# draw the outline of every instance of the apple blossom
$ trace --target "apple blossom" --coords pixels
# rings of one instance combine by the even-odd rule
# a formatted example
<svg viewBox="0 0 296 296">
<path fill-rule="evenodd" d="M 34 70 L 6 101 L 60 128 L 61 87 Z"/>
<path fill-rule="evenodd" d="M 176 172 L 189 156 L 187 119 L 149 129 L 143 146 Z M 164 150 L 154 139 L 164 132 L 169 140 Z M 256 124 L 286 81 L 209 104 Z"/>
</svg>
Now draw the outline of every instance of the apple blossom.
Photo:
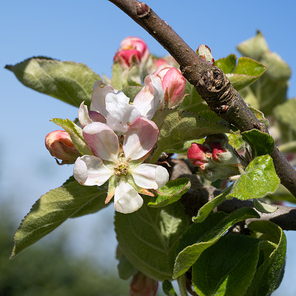
<svg viewBox="0 0 296 296">
<path fill-rule="evenodd" d="M 146 81 L 142 91 L 138 93 L 133 103 L 131 104 L 129 99 L 123 92 L 116 90 L 110 85 L 106 85 L 101 81 L 96 81 L 93 87 L 92 101 L 89 112 L 83 102 L 79 107 L 78 116 L 79 120 L 82 126 L 85 126 L 93 122 L 100 122 L 107 123 L 114 131 L 125 134 L 130 124 L 138 118 L 143 116 L 149 119 L 152 118 L 158 106 L 162 103 L 163 97 L 163 91 L 161 85 L 153 77 L 147 76 L 151 78 L 144 80 Z"/>
<path fill-rule="evenodd" d="M 83 135 L 86 142 L 92 150 L 94 155 L 85 155 L 77 159 L 74 166 L 74 177 L 80 184 L 88 186 L 96 185 L 100 186 L 109 180 L 108 194 L 105 202 L 107 203 L 114 195 L 114 206 L 116 211 L 123 213 L 130 213 L 139 209 L 143 203 L 142 197 L 137 193 L 142 193 L 148 195 L 154 195 L 146 189 L 157 189 L 165 185 L 169 177 L 167 170 L 163 167 L 158 165 L 142 163 L 147 157 L 157 141 L 159 131 L 155 123 L 141 116 L 133 122 L 128 128 L 122 144 L 120 142 L 118 137 L 108 125 L 100 122 L 94 122 L 87 125 L 83 130 Z"/>
<path fill-rule="evenodd" d="M 120 47 L 115 55 L 114 60 L 118 62 L 123 69 L 128 69 L 134 64 L 138 64 L 145 65 L 148 59 L 149 55 L 149 50 L 147 44 L 141 39 L 137 37 L 128 37 L 121 41 Z"/>
<path fill-rule="evenodd" d="M 57 130 L 52 132 L 51 132 L 46 136 L 45 141 L 46 148 L 48 149 L 51 155 L 58 159 L 62 160 L 62 162 L 60 163 L 57 161 L 59 164 L 70 164 L 74 163 L 77 158 L 77 157 L 82 156 L 74 145 L 69 134 L 66 131 L 62 130 Z"/>
<path fill-rule="evenodd" d="M 182 102 L 185 96 L 184 94 L 186 85 L 186 80 L 182 75 L 180 70 L 172 66 L 166 64 L 162 64 L 152 75 L 153 77 L 161 83 L 164 93 L 164 106 L 169 108 L 176 107 Z"/>
</svg>

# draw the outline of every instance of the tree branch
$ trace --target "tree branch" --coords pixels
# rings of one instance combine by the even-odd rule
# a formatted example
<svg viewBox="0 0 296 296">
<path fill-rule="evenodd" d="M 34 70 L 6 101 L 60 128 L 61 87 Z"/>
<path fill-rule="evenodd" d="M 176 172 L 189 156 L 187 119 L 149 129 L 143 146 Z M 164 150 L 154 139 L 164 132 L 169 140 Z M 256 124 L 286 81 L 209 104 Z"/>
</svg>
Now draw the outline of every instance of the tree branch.
<svg viewBox="0 0 296 296">
<path fill-rule="evenodd" d="M 201 96 L 207 103 L 211 110 L 224 119 L 231 123 L 241 131 L 247 131 L 253 129 L 257 129 L 268 134 L 266 127 L 255 117 L 239 94 L 232 86 L 228 79 L 221 69 L 211 65 L 199 57 L 184 41 L 166 22 L 158 17 L 149 6 L 136 0 L 108 0 L 122 10 L 141 26 L 163 46 L 174 58 L 179 64 L 183 75 L 196 89 Z M 293 168 L 275 146 L 272 155 L 276 171 L 283 185 L 296 197 L 296 172 Z"/>
<path fill-rule="evenodd" d="M 170 164 L 171 166 L 170 170 L 171 180 L 183 177 L 190 179 L 191 185 L 191 189 L 187 193 L 182 196 L 181 201 L 184 207 L 186 214 L 192 217 L 196 215 L 199 209 L 206 203 L 221 193 L 221 191 L 212 186 L 205 186 L 202 184 L 199 176 L 193 174 L 187 163 L 183 160 L 176 159 L 172 159 Z M 296 207 L 292 207 L 277 205 L 278 209 L 274 212 L 269 214 L 258 212 L 255 208 L 251 200 L 242 201 L 235 198 L 234 199 L 225 201 L 217 207 L 217 211 L 222 211 L 226 213 L 230 213 L 242 207 L 251 207 L 259 213 L 260 217 L 259 219 L 247 219 L 247 224 L 255 220 L 268 220 L 280 226 L 284 230 L 296 230 Z"/>
</svg>

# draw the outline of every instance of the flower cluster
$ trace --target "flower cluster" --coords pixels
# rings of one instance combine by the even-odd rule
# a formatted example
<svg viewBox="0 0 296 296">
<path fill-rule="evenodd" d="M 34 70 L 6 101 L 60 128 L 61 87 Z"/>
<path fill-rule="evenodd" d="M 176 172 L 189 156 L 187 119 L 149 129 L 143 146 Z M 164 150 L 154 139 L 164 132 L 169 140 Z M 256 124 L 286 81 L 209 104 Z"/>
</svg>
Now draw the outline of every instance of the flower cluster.
<svg viewBox="0 0 296 296">
<path fill-rule="evenodd" d="M 208 136 L 203 144 L 192 143 L 190 148 L 188 149 L 187 156 L 193 164 L 199 168 L 199 173 L 206 179 L 212 181 L 219 179 L 224 179 L 239 174 L 239 169 L 240 163 L 239 159 L 235 153 L 232 146 L 228 143 L 228 139 L 226 135 L 222 134 L 212 135 Z"/>
<path fill-rule="evenodd" d="M 46 137 L 55 139 L 50 141 L 59 144 L 45 144 L 52 155 L 62 160 L 62 164 L 74 163 L 74 177 L 81 184 L 87 186 L 100 186 L 108 181 L 108 193 L 105 203 L 108 203 L 113 196 L 115 210 L 122 213 L 132 213 L 141 207 L 143 203 L 142 197 L 138 193 L 153 196 L 149 189 L 155 190 L 163 186 L 167 183 L 169 176 L 167 171 L 164 167 L 153 164 L 143 163 L 157 142 L 159 131 L 157 125 L 151 120 L 158 109 L 175 108 L 183 101 L 186 82 L 179 69 L 163 63 L 156 71 L 145 78 L 143 87 L 135 97 L 132 103 L 128 97 L 122 91 L 114 89 L 114 87 L 101 81 L 96 81 L 93 87 L 92 100 L 89 108 L 82 102 L 78 111 L 78 119 L 82 129 L 82 135 L 91 152 L 81 155 L 75 147 L 70 137 L 66 132 L 62 132 L 64 140 L 61 140 L 60 132 Z M 149 55 L 148 47 L 144 41 L 135 37 L 130 37 L 123 40 L 120 47 L 115 56 L 114 60 L 119 63 L 122 68 L 127 71 L 136 65 L 142 68 L 146 65 Z"/>
</svg>

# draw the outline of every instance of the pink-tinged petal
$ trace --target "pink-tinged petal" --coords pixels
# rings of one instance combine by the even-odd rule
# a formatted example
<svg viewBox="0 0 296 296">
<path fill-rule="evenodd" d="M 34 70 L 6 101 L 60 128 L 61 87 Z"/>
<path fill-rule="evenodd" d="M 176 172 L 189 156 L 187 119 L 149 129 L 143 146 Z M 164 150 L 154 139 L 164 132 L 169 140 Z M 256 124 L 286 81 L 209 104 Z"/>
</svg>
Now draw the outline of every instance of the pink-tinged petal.
<svg viewBox="0 0 296 296">
<path fill-rule="evenodd" d="M 88 109 L 86 105 L 85 105 L 83 101 L 80 105 L 78 112 L 78 117 L 80 124 L 84 127 L 89 124 L 93 122 L 89 116 Z"/>
<path fill-rule="evenodd" d="M 128 49 L 126 50 L 122 50 L 116 53 L 114 59 L 114 61 L 117 61 L 123 69 L 128 69 L 131 65 L 135 63 L 138 64 L 141 62 L 141 53 L 137 50 L 132 49 Z"/>
<path fill-rule="evenodd" d="M 107 112 L 105 102 L 105 98 L 108 93 L 117 93 L 118 91 L 114 89 L 111 85 L 106 85 L 101 81 L 99 80 L 94 83 L 92 97 L 92 102 L 90 108 L 91 111 L 97 111 L 103 115 L 105 117 L 107 116 Z"/>
<path fill-rule="evenodd" d="M 136 184 L 140 187 L 150 189 L 157 189 L 162 187 L 167 183 L 169 179 L 169 175 L 167 170 L 164 167 L 152 164 L 140 164 L 139 166 L 131 170 L 130 171 L 133 177 Z"/>
<path fill-rule="evenodd" d="M 132 160 L 136 160 L 141 158 L 147 154 L 153 147 L 157 141 L 159 132 L 157 125 L 154 122 L 143 117 L 140 117 L 131 124 L 128 130 L 123 143 L 123 148 L 126 158 Z"/>
<path fill-rule="evenodd" d="M 139 209 L 143 204 L 143 200 L 142 198 L 133 187 L 122 178 L 119 183 L 115 190 L 114 203 L 114 207 L 116 211 L 125 214 L 131 213 Z"/>
<path fill-rule="evenodd" d="M 212 155 L 211 156 L 211 151 L 205 146 L 201 144 L 196 143 L 192 143 L 190 148 L 188 149 L 187 154 L 188 159 L 190 160 L 193 165 L 198 166 L 202 165 L 208 162 Z"/>
<path fill-rule="evenodd" d="M 88 186 L 98 185 L 99 186 L 103 185 L 111 176 L 114 172 L 105 166 L 100 158 L 90 155 L 85 155 L 77 159 L 74 165 L 73 174 L 75 178 L 80 184 Z"/>
<path fill-rule="evenodd" d="M 169 108 L 179 105 L 182 101 L 184 97 L 184 95 L 186 84 L 186 80 L 182 75 L 180 71 L 177 68 L 171 67 L 164 76 L 163 79 L 162 83 L 162 87 L 165 93 L 165 101 L 167 101 L 167 104 Z"/>
<path fill-rule="evenodd" d="M 111 161 L 116 163 L 118 158 L 117 158 L 119 151 L 120 147 L 117 135 L 114 132 L 110 127 L 105 124 L 98 122 L 93 122 L 85 127 L 83 130 L 83 136 L 86 142 L 89 146 L 95 155 L 104 160 Z"/>
<path fill-rule="evenodd" d="M 96 111 L 89 111 L 89 115 L 90 119 L 94 122 L 97 122 L 106 123 L 106 118 L 101 114 Z"/>
<path fill-rule="evenodd" d="M 110 92 L 106 97 L 106 108 L 108 113 L 107 118 L 107 124 L 114 130 L 122 133 L 126 133 L 129 126 L 134 121 L 142 115 L 140 113 L 133 105 L 129 104 L 129 98 L 125 96 L 124 92 L 120 92 L 116 94 Z"/>
<path fill-rule="evenodd" d="M 164 93 L 161 85 L 160 80 L 155 79 L 152 75 L 148 75 L 144 80 L 145 85 L 141 91 L 137 94 L 133 102 L 134 106 L 140 111 L 141 115 L 149 119 L 152 119 L 158 107 L 162 104 L 164 96 Z"/>
</svg>

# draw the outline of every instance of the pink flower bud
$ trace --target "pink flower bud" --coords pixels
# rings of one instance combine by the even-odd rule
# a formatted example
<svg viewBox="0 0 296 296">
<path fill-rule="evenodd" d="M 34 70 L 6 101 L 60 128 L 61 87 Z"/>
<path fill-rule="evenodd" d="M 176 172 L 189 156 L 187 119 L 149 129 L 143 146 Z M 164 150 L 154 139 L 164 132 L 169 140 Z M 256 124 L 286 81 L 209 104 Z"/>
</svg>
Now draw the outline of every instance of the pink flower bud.
<svg viewBox="0 0 296 296">
<path fill-rule="evenodd" d="M 157 77 L 161 83 L 164 91 L 164 103 L 165 107 L 171 108 L 179 105 L 183 100 L 185 96 L 184 94 L 186 85 L 186 79 L 182 75 L 180 70 L 174 67 L 164 64 L 158 68 L 153 74 L 153 75 Z"/>
<path fill-rule="evenodd" d="M 123 69 L 128 69 L 133 63 L 145 65 L 148 59 L 149 55 L 149 50 L 146 43 L 141 39 L 136 37 L 126 37 L 121 43 L 120 47 L 117 52 L 114 58 L 114 61 L 116 61 L 120 64 Z"/>
<path fill-rule="evenodd" d="M 70 164 L 74 163 L 77 158 L 77 157 L 81 156 L 77 149 L 74 145 L 71 139 L 69 134 L 65 131 L 61 130 L 57 130 L 48 134 L 45 139 L 45 144 L 51 155 L 56 158 L 62 160 L 61 164 Z"/>
<path fill-rule="evenodd" d="M 134 275 L 130 285 L 130 295 L 133 296 L 155 296 L 157 292 L 158 286 L 158 281 L 154 280 L 139 272 L 135 275 Z"/>
<path fill-rule="evenodd" d="M 206 168 L 205 167 L 205 164 L 208 163 L 208 162 L 212 155 L 211 154 L 210 150 L 205 146 L 200 144 L 194 143 L 192 143 L 190 148 L 188 149 L 187 154 L 188 159 L 190 160 L 193 165 L 198 166 L 202 169 Z"/>
<path fill-rule="evenodd" d="M 237 156 L 234 151 L 233 147 L 228 143 L 228 138 L 226 135 L 222 134 L 218 134 L 216 135 L 212 135 L 208 136 L 205 142 L 205 143 L 211 147 L 212 151 L 212 160 L 218 164 L 224 165 L 228 165 L 237 164 L 239 163 Z"/>
</svg>

